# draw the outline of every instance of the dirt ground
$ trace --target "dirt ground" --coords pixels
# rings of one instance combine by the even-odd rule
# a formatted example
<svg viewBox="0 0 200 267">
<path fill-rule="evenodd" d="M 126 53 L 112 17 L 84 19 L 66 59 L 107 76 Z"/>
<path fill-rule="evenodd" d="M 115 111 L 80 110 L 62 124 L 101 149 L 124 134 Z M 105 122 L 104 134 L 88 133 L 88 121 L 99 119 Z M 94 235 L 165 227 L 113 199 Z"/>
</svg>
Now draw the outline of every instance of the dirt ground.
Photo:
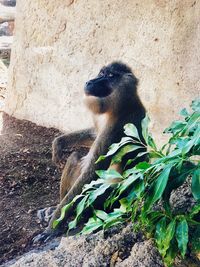
<svg viewBox="0 0 200 267">
<path fill-rule="evenodd" d="M 4 124 L 2 133 L 0 135 L 0 223 L 0 264 L 21 254 L 27 251 L 31 248 L 31 240 L 37 233 L 41 232 L 42 228 L 36 216 L 37 210 L 41 208 L 54 205 L 58 202 L 59 196 L 59 187 L 60 173 L 51 161 L 51 145 L 54 138 L 60 134 L 58 130 L 51 128 L 42 127 L 28 121 L 21 121 L 0 112 L 3 117 Z M 68 154 L 72 152 L 69 150 Z"/>
</svg>

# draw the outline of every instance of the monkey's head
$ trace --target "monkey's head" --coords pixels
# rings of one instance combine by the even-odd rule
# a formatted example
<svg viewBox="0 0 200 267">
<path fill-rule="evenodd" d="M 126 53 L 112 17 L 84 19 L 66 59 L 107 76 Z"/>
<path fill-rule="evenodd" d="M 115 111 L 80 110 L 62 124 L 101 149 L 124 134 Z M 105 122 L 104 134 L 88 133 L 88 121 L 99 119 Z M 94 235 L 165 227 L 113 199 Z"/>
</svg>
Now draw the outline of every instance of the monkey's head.
<svg viewBox="0 0 200 267">
<path fill-rule="evenodd" d="M 107 66 L 103 67 L 100 71 L 96 78 L 88 81 L 85 85 L 84 89 L 85 95 L 85 102 L 87 106 L 92 112 L 96 114 L 109 113 L 117 113 L 130 106 L 134 104 L 134 99 L 136 98 L 137 94 L 136 90 L 138 81 L 128 66 L 120 62 L 113 62 Z"/>
</svg>

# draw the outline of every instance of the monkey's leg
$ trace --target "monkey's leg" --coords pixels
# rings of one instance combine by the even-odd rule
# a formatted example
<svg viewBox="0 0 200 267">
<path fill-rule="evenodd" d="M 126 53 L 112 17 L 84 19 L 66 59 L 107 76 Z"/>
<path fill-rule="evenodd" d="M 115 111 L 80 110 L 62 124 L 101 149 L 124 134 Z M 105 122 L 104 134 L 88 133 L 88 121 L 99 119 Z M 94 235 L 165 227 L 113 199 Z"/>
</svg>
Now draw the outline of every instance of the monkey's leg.
<svg viewBox="0 0 200 267">
<path fill-rule="evenodd" d="M 69 134 L 65 134 L 57 137 L 58 138 L 55 138 L 52 144 L 52 159 L 54 163 L 58 166 L 60 166 L 61 161 L 64 155 L 66 150 L 73 147 L 86 147 L 90 148 L 95 139 L 95 133 L 93 128 L 88 128 L 90 129 L 87 129 L 75 132 Z"/>
<path fill-rule="evenodd" d="M 73 185 L 80 174 L 80 157 L 77 152 L 73 152 L 68 158 L 62 173 L 60 184 L 60 203 L 62 200 Z M 38 210 L 37 215 L 37 217 L 39 218 L 41 225 L 42 223 L 45 227 L 48 224 L 57 206 L 51 206 L 53 207 L 49 207 Z"/>
<path fill-rule="evenodd" d="M 60 163 L 62 159 L 65 150 L 66 150 L 73 146 L 78 147 L 91 147 L 95 139 L 95 133 L 94 128 L 88 128 L 90 129 L 83 130 L 68 134 L 61 135 L 54 140 L 52 146 L 52 159 L 57 166 L 60 167 Z M 62 173 L 60 187 L 60 199 L 62 200 L 67 192 L 73 185 L 75 181 L 80 175 L 80 164 L 77 159 L 81 158 L 76 154 L 72 153 L 72 154 L 68 159 L 65 165 L 64 169 Z M 48 208 L 42 209 L 38 211 L 37 216 L 42 224 L 46 226 L 49 222 L 53 214 L 56 209 L 56 205 Z M 40 236 L 36 237 L 34 242 L 41 240 Z"/>
<path fill-rule="evenodd" d="M 60 185 L 60 203 L 62 200 L 69 191 L 79 176 L 80 174 L 80 162 L 81 158 L 78 154 L 77 152 L 73 152 L 68 158 L 62 173 Z"/>
<path fill-rule="evenodd" d="M 108 158 L 103 161 L 96 164 L 96 162 L 100 155 L 104 155 L 107 151 L 110 145 L 115 140 L 110 140 L 109 136 L 111 135 L 111 131 L 115 133 L 117 131 L 112 131 L 112 128 L 108 127 L 102 134 L 98 136 L 90 149 L 89 153 L 87 155 L 84 159 L 82 166 L 81 173 L 76 181 L 69 191 L 65 196 L 57 207 L 50 221 L 48 226 L 45 231 L 34 239 L 34 242 L 39 242 L 48 240 L 54 236 L 60 234 L 58 233 L 63 233 L 63 226 L 68 218 L 72 215 L 72 208 L 68 210 L 65 214 L 65 220 L 55 229 L 53 229 L 53 222 L 60 217 L 62 207 L 71 202 L 75 196 L 81 193 L 84 185 L 89 183 L 93 180 L 97 178 L 95 171 L 99 169 L 106 169 L 109 167 L 110 161 Z"/>
<path fill-rule="evenodd" d="M 93 164 L 87 168 L 87 170 L 79 176 L 72 187 L 62 200 L 58 205 L 52 216 L 48 226 L 44 232 L 36 236 L 33 240 L 34 243 L 43 242 L 45 242 L 54 237 L 62 233 L 63 233 L 63 227 L 59 225 L 60 226 L 55 229 L 54 230 L 52 226 L 55 219 L 56 220 L 60 215 L 61 210 L 63 206 L 72 201 L 74 197 L 80 193 L 81 193 L 82 189 L 85 184 L 90 182 L 92 180 L 91 178 L 95 176 L 95 171 L 94 167 L 96 159 L 95 157 L 95 161 L 93 158 Z M 67 218 L 72 213 L 70 209 L 69 214 L 67 214 Z"/>
<path fill-rule="evenodd" d="M 49 223 L 49 225 L 47 229 L 47 232 L 51 232 L 53 223 L 60 215 L 62 207 L 71 202 L 76 195 L 80 194 L 85 184 L 89 184 L 92 180 L 97 178 L 95 171 L 98 169 L 106 169 L 109 167 L 109 163 L 107 161 L 111 162 L 110 161 L 109 159 L 103 161 L 98 164 L 96 164 L 96 162 L 99 157 L 99 155 L 102 155 L 106 153 L 110 144 L 109 139 L 106 137 L 110 135 L 109 128 L 108 130 L 108 134 L 104 133 L 103 136 L 105 142 L 102 143 L 102 137 L 100 136 L 96 139 L 91 148 L 87 156 L 85 157 L 81 171 L 81 173 L 76 181 L 69 191 L 65 196 L 57 207 Z M 66 215 L 66 220 L 71 214 L 71 210 L 69 209 Z"/>
</svg>

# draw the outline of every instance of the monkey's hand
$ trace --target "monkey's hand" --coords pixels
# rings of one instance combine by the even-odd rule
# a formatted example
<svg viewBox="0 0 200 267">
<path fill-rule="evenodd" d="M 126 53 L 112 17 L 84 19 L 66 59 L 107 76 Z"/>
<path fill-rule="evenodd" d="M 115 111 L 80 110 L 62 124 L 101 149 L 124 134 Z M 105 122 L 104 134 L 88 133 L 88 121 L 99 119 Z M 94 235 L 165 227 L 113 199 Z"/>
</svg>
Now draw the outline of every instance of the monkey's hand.
<svg viewBox="0 0 200 267">
<path fill-rule="evenodd" d="M 37 216 L 39 219 L 41 224 L 44 226 L 48 225 L 48 227 L 41 233 L 35 236 L 32 241 L 34 243 L 32 244 L 41 243 L 45 243 L 52 239 L 57 237 L 63 234 L 63 232 L 64 232 L 62 228 L 53 229 L 49 222 L 51 220 L 54 213 L 56 209 L 56 206 L 46 208 L 39 210 L 38 209 Z"/>
<path fill-rule="evenodd" d="M 60 136 L 56 138 L 55 139 L 52 144 L 52 161 L 59 167 L 61 167 L 62 163 L 63 156 L 64 154 L 64 150 L 66 149 L 67 145 L 64 138 L 63 137 L 65 136 Z"/>
<path fill-rule="evenodd" d="M 95 139 L 95 133 L 93 128 L 89 128 L 89 129 L 82 130 L 67 134 L 64 134 L 54 139 L 52 146 L 52 159 L 55 164 L 59 167 L 61 165 L 62 165 L 66 151 L 73 147 L 77 147 L 77 146 L 81 147 L 81 146 L 89 148 L 91 146 Z M 65 162 L 66 164 L 66 160 L 65 158 Z"/>
</svg>

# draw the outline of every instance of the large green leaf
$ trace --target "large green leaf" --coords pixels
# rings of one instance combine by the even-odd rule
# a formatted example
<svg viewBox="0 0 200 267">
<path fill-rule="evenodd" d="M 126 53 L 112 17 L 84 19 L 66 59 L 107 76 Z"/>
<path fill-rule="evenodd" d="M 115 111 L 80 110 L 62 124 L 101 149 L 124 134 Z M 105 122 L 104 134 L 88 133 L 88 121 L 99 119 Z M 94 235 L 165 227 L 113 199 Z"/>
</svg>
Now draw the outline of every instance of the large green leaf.
<svg viewBox="0 0 200 267">
<path fill-rule="evenodd" d="M 178 133 L 184 129 L 184 128 L 187 124 L 186 122 L 180 121 L 174 121 L 170 126 L 170 127 L 164 130 L 164 133 L 173 133 L 174 135 Z"/>
<path fill-rule="evenodd" d="M 123 157 L 129 153 L 135 151 L 139 149 L 144 149 L 144 147 L 139 145 L 132 144 L 128 144 L 126 145 L 119 149 L 119 150 L 112 158 L 111 164 L 118 163 L 120 163 L 121 162 Z"/>
<path fill-rule="evenodd" d="M 97 163 L 103 160 L 107 157 L 114 155 L 120 148 L 126 144 L 131 143 L 133 143 L 133 139 L 129 137 L 123 137 L 119 143 L 113 143 L 109 148 L 109 150 L 106 155 L 101 155 L 96 162 Z"/>
<path fill-rule="evenodd" d="M 197 214 L 200 213 L 200 203 L 198 204 L 197 204 L 194 206 L 192 208 L 189 214 L 189 217 L 192 218 Z"/>
<path fill-rule="evenodd" d="M 142 174 L 140 173 L 136 174 L 134 174 L 130 175 L 127 179 L 123 180 L 123 181 L 119 189 L 119 196 L 126 190 L 128 189 L 130 185 L 134 183 L 136 180 L 140 178 L 140 179 L 142 178 Z"/>
<path fill-rule="evenodd" d="M 111 227 L 112 226 L 118 225 L 124 222 L 124 220 L 121 216 L 120 214 L 119 216 L 117 216 L 112 218 L 111 217 L 109 221 L 105 222 L 104 226 L 103 224 L 103 229 L 105 230 Z"/>
<path fill-rule="evenodd" d="M 84 196 L 83 198 L 78 204 L 76 208 L 76 216 L 74 220 L 68 223 L 68 231 L 72 229 L 76 228 L 77 224 L 78 223 L 83 212 L 86 208 L 88 206 L 87 203 L 88 195 Z"/>
<path fill-rule="evenodd" d="M 200 225 L 198 225 L 192 235 L 191 243 L 192 247 L 192 252 L 196 253 L 194 254 L 199 254 L 200 252 Z"/>
<path fill-rule="evenodd" d="M 133 139 L 129 137 L 123 137 L 119 143 L 113 143 L 109 148 L 109 150 L 107 154 L 106 155 L 106 156 L 110 156 L 116 153 L 118 149 L 122 146 L 123 146 L 128 143 L 132 143 Z"/>
<path fill-rule="evenodd" d="M 151 147 L 156 150 L 157 148 L 154 140 L 152 136 L 149 134 L 147 142 L 147 144 Z"/>
<path fill-rule="evenodd" d="M 192 138 L 194 139 L 192 139 L 186 143 L 184 147 L 182 149 L 182 154 L 185 155 L 186 154 L 191 150 L 195 143 L 196 139 Z"/>
<path fill-rule="evenodd" d="M 53 228 L 56 228 L 59 223 L 64 219 L 67 212 L 72 208 L 74 204 L 78 199 L 83 197 L 83 195 L 77 195 L 71 202 L 62 207 L 61 212 L 61 213 L 60 217 L 53 222 Z"/>
<path fill-rule="evenodd" d="M 103 221 L 98 218 L 95 217 L 94 219 L 93 217 L 88 220 L 88 221 L 85 225 L 81 232 L 81 234 L 89 234 L 102 227 L 103 225 Z"/>
<path fill-rule="evenodd" d="M 134 191 L 137 196 L 137 198 L 140 198 L 143 193 L 145 189 L 145 185 L 143 180 L 142 179 L 138 179 L 133 185 L 133 187 Z"/>
<path fill-rule="evenodd" d="M 53 222 L 53 228 L 56 228 L 59 223 L 64 219 L 65 215 L 66 212 L 72 207 L 73 203 L 74 202 L 71 202 L 66 205 L 61 209 L 61 213 L 60 217 Z"/>
<path fill-rule="evenodd" d="M 76 208 L 76 218 L 80 218 L 79 217 L 82 213 L 84 210 L 88 205 L 86 204 L 88 199 L 88 195 L 84 196 L 83 198 L 78 204 Z"/>
<path fill-rule="evenodd" d="M 171 240 L 170 245 L 168 249 L 164 258 L 164 263 L 165 263 L 167 267 L 171 267 L 175 266 L 173 265 L 176 255 L 177 257 L 178 251 L 178 246 L 175 238 L 171 238 L 173 239 Z"/>
<path fill-rule="evenodd" d="M 140 139 L 137 128 L 136 127 L 134 124 L 129 123 L 125 125 L 124 128 L 124 133 L 128 136 L 130 136 L 140 140 Z"/>
<path fill-rule="evenodd" d="M 109 184 L 104 184 L 102 185 L 97 189 L 93 191 L 89 194 L 88 203 L 88 205 L 91 205 L 97 198 L 99 196 L 103 195 L 105 192 L 110 186 Z"/>
<path fill-rule="evenodd" d="M 133 168 L 128 169 L 123 172 L 123 177 L 126 178 L 130 176 L 130 175 L 134 175 L 139 173 L 141 171 L 137 170 L 134 166 Z"/>
<path fill-rule="evenodd" d="M 100 178 L 105 180 L 110 179 L 120 178 L 120 182 L 123 178 L 122 175 L 120 173 L 113 169 L 109 169 L 107 170 L 100 170 L 96 171 L 96 173 Z"/>
<path fill-rule="evenodd" d="M 116 225 L 121 223 L 125 220 L 122 217 L 124 214 L 121 209 L 114 209 L 114 211 L 110 213 L 108 219 L 106 220 L 104 225 L 103 228 L 106 229 L 114 225 Z"/>
<path fill-rule="evenodd" d="M 200 114 L 196 112 L 194 112 L 189 118 L 188 123 L 187 121 L 187 126 L 183 129 L 182 134 L 181 132 L 182 136 L 194 135 L 193 134 L 193 132 L 197 125 L 198 122 L 199 124 L 200 120 Z"/>
<path fill-rule="evenodd" d="M 163 257 L 165 257 L 166 254 L 168 249 L 169 249 L 171 241 L 174 237 L 175 233 L 176 223 L 176 221 L 174 220 L 170 222 L 167 227 L 166 230 L 164 238 L 162 241 L 162 251 L 161 249 Z"/>
<path fill-rule="evenodd" d="M 193 137 L 195 140 L 194 145 L 196 146 L 200 145 L 200 122 L 199 124 L 195 131 L 194 132 L 194 136 Z"/>
<path fill-rule="evenodd" d="M 137 153 L 137 154 L 134 159 L 129 159 L 126 164 L 125 167 L 126 168 L 128 166 L 137 159 L 141 157 L 145 157 L 143 156 L 148 154 L 148 153 L 146 150 L 145 152 L 141 152 Z"/>
<path fill-rule="evenodd" d="M 171 152 L 165 157 L 161 160 L 164 161 L 174 158 L 172 157 L 176 157 L 177 159 L 177 157 L 182 155 L 182 149 L 178 148 L 180 149 L 176 149 Z"/>
<path fill-rule="evenodd" d="M 108 219 L 109 216 L 110 215 L 105 212 L 101 210 L 94 210 L 94 214 L 99 218 L 104 221 L 107 219 Z"/>
<path fill-rule="evenodd" d="M 76 217 L 74 220 L 68 223 L 68 232 L 71 230 L 76 228 L 78 221 Z"/>
<path fill-rule="evenodd" d="M 148 131 L 148 127 L 150 120 L 147 114 L 144 119 L 143 119 L 141 123 L 142 127 L 142 134 L 146 142 L 147 144 L 148 142 L 148 138 L 149 134 Z"/>
<path fill-rule="evenodd" d="M 145 161 L 138 163 L 135 167 L 136 169 L 141 170 L 147 170 L 150 166 L 151 168 L 151 164 Z"/>
<path fill-rule="evenodd" d="M 160 218 L 163 217 L 163 213 L 160 211 L 153 211 L 155 210 L 151 211 L 147 213 L 147 218 L 148 216 L 149 222 L 151 222 L 155 227 L 155 223 L 157 223 Z"/>
<path fill-rule="evenodd" d="M 164 256 L 163 247 L 163 240 L 165 239 L 166 227 L 166 217 L 162 217 L 158 222 L 156 225 L 155 237 L 156 243 L 158 247 L 158 249 L 162 256 Z"/>
<path fill-rule="evenodd" d="M 180 250 L 182 257 L 184 257 L 187 249 L 188 239 L 188 226 L 187 222 L 185 218 L 184 218 L 179 222 L 178 222 L 176 230 L 176 237 L 178 244 L 178 246 Z"/>
<path fill-rule="evenodd" d="M 103 185 L 104 181 L 103 179 L 96 179 L 98 180 L 94 180 L 89 183 L 90 184 L 85 184 L 83 188 L 82 193 L 85 193 L 86 191 L 93 190 L 96 188 L 98 188 L 102 183 Z"/>
<path fill-rule="evenodd" d="M 194 197 L 196 200 L 200 200 L 200 169 L 196 169 L 198 170 L 195 170 L 192 176 L 192 193 Z"/>
<path fill-rule="evenodd" d="M 176 138 L 171 138 L 170 140 L 170 144 L 172 144 L 176 145 L 177 148 L 181 148 L 181 149 L 185 147 L 190 140 L 190 138 L 188 137 L 174 137 Z"/>
<path fill-rule="evenodd" d="M 162 171 L 155 181 L 153 183 L 150 188 L 150 189 L 147 194 L 147 198 L 146 198 L 144 206 L 145 210 L 148 210 L 156 201 L 160 199 L 166 187 L 166 185 L 168 181 L 169 176 L 172 166 L 173 165 L 167 165 Z"/>
</svg>

